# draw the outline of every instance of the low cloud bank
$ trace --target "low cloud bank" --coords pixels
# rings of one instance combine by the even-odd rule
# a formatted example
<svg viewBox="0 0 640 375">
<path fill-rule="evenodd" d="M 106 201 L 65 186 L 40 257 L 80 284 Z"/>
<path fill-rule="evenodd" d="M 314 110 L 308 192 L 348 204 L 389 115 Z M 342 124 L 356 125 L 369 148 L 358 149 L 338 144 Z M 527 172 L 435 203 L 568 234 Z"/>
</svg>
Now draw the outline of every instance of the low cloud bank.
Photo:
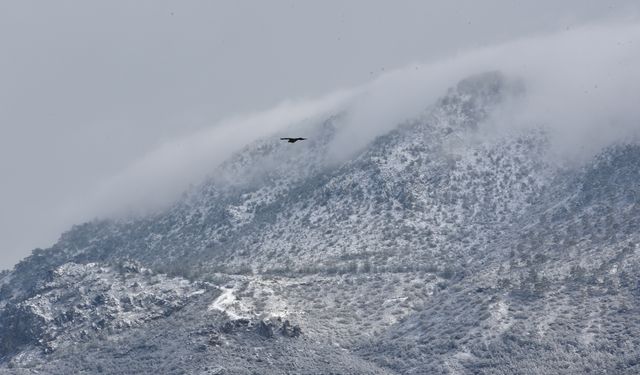
<svg viewBox="0 0 640 375">
<path fill-rule="evenodd" d="M 219 165 L 230 156 L 252 142 L 295 126 L 321 120 L 335 111 L 345 107 L 356 94 L 356 90 L 336 92 L 316 100 L 287 101 L 268 111 L 227 119 L 209 128 L 179 139 L 166 143 L 129 166 L 125 171 L 106 182 L 91 199 L 90 210 L 103 216 L 119 216 L 125 214 L 144 214 L 171 203 L 191 185 L 200 183 Z"/>
<path fill-rule="evenodd" d="M 463 52 L 451 58 L 428 64 L 414 64 L 386 74 L 364 86 L 331 94 L 317 100 L 289 101 L 269 111 L 230 119 L 208 129 L 166 144 L 134 163 L 124 172 L 105 183 L 85 207 L 84 216 L 109 216 L 142 212 L 163 206 L 174 200 L 191 184 L 199 183 L 231 154 L 257 139 L 274 135 L 310 121 L 319 121 L 338 112 L 346 113 L 337 138 L 331 149 L 336 159 L 346 159 L 364 147 L 376 137 L 389 131 L 404 121 L 416 117 L 459 81 L 471 75 L 496 70 L 525 84 L 525 95 L 502 108 L 486 125 L 486 131 L 499 134 L 524 127 L 545 127 L 550 131 L 554 153 L 561 160 L 577 160 L 591 155 L 614 141 L 637 136 L 640 126 L 640 25 L 631 23 L 585 27 L 557 34 L 524 39 L 493 47 Z"/>
<path fill-rule="evenodd" d="M 640 24 L 624 24 L 587 27 L 558 34 L 529 38 L 498 46 L 465 52 L 449 59 L 426 65 L 415 64 L 381 77 L 362 90 L 362 94 L 355 99 L 343 131 L 350 143 L 337 141 L 334 148 L 336 153 L 346 155 L 356 148 L 363 147 L 375 137 L 388 131 L 399 123 L 417 116 L 451 87 L 464 78 L 489 71 L 501 71 L 507 78 L 522 82 L 525 89 L 524 96 L 505 105 L 485 127 L 485 131 L 504 132 L 525 127 L 544 127 L 550 132 L 554 151 L 561 159 L 577 160 L 591 155 L 614 141 L 636 135 L 640 127 L 640 107 L 637 102 L 640 95 Z"/>
</svg>

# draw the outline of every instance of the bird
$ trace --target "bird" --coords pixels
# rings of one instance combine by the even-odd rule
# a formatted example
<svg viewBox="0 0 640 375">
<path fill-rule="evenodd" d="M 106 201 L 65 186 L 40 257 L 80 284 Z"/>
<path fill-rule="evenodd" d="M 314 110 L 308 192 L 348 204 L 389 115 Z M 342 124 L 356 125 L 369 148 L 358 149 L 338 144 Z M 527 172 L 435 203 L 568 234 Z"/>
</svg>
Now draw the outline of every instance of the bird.
<svg viewBox="0 0 640 375">
<path fill-rule="evenodd" d="M 298 138 L 284 137 L 279 139 L 281 140 L 285 140 L 289 142 L 287 143 L 294 143 L 298 141 L 305 140 L 308 138 L 296 137 Z"/>
</svg>

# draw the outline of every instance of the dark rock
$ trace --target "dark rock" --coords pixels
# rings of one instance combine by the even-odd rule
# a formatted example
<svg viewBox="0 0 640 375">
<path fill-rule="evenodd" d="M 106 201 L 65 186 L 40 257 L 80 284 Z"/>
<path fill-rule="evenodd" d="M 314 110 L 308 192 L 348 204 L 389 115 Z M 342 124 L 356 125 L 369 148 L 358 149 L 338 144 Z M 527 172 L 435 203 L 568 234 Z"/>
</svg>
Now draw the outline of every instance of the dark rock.
<svg viewBox="0 0 640 375">
<path fill-rule="evenodd" d="M 261 320 L 257 327 L 257 333 L 262 336 L 266 338 L 272 338 L 274 337 L 273 324 L 269 322 L 265 322 L 264 319 L 262 322 Z"/>
<path fill-rule="evenodd" d="M 213 346 L 220 346 L 222 345 L 222 341 L 219 335 L 218 334 L 214 334 L 210 336 L 208 341 L 208 345 Z"/>
<path fill-rule="evenodd" d="M 231 322 L 225 322 L 222 326 L 220 330 L 222 331 L 220 332 L 226 333 L 228 334 L 233 332 L 235 327 L 235 325 Z"/>
<path fill-rule="evenodd" d="M 249 325 L 250 321 L 248 319 L 240 318 L 242 319 L 237 319 L 233 321 L 234 325 L 237 327 L 246 327 Z"/>
<path fill-rule="evenodd" d="M 280 329 L 281 334 L 286 337 L 296 337 L 300 336 L 301 332 L 300 326 L 296 325 L 291 325 L 289 321 L 290 320 L 285 320 L 282 325 Z"/>
</svg>

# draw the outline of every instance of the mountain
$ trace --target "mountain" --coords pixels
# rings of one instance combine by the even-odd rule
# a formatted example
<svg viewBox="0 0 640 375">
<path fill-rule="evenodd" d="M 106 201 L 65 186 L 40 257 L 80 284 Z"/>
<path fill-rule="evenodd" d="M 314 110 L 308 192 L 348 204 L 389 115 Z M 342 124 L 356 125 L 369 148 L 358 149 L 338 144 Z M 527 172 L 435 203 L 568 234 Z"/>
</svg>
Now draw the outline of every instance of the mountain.
<svg viewBox="0 0 640 375">
<path fill-rule="evenodd" d="M 338 160 L 330 155 L 348 110 L 296 131 L 309 139 L 291 146 L 278 140 L 279 136 L 250 144 L 213 171 L 206 182 L 189 190 L 172 206 L 141 218 L 98 220 L 73 227 L 50 249 L 36 251 L 0 277 L 0 373 L 181 373 L 226 374 L 276 373 L 315 374 L 450 374 L 633 373 L 640 371 L 638 232 L 640 217 L 640 145 L 630 142 L 613 144 L 580 165 L 559 162 L 552 157 L 550 133 L 543 127 L 488 131 L 491 116 L 510 100 L 526 95 L 526 87 L 497 72 L 488 72 L 461 80 L 435 103 L 347 158 Z"/>
</svg>

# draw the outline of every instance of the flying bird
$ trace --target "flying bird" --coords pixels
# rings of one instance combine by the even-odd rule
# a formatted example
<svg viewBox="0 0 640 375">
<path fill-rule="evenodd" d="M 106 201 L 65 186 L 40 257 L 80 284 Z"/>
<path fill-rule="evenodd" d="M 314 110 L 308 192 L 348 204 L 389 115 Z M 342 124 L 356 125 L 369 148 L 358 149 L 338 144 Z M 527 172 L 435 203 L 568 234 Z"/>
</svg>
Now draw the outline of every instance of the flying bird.
<svg viewBox="0 0 640 375">
<path fill-rule="evenodd" d="M 289 144 L 290 143 L 294 143 L 298 141 L 305 140 L 308 138 L 296 137 L 298 138 L 285 137 L 284 138 L 280 138 L 280 140 L 287 140 Z"/>
</svg>

